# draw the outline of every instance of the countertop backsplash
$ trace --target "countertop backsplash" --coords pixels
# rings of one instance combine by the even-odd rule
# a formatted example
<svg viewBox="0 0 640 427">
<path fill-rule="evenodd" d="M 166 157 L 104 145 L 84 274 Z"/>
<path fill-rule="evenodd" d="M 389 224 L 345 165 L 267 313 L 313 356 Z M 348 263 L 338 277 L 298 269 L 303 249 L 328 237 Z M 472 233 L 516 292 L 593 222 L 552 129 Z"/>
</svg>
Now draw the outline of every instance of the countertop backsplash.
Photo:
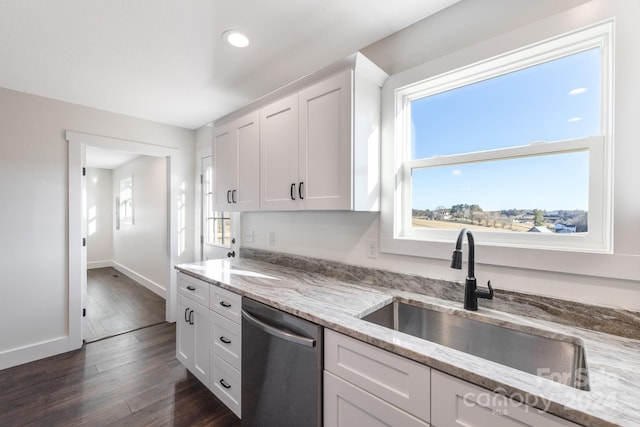
<svg viewBox="0 0 640 427">
<path fill-rule="evenodd" d="M 640 313 L 627 310 L 598 306 L 524 293 L 495 289 L 494 300 L 481 300 L 482 307 L 571 326 L 633 339 L 640 340 Z M 462 303 L 464 294 L 464 285 L 460 283 L 345 264 L 339 262 L 252 248 L 241 248 L 240 256 L 246 258 L 319 274 L 342 281 L 356 284 L 388 288 L 417 293 Z"/>
</svg>

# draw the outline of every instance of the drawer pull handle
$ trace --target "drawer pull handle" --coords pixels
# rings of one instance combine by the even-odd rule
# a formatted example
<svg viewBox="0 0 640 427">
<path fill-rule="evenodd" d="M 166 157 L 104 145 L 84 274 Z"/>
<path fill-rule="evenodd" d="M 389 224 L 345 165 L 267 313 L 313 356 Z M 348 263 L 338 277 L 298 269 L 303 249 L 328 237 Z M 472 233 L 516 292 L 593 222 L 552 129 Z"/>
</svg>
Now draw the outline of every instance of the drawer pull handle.
<svg viewBox="0 0 640 427">
<path fill-rule="evenodd" d="M 191 291 L 195 291 L 197 289 L 191 285 L 188 285 L 186 289 Z"/>
<path fill-rule="evenodd" d="M 218 339 L 225 344 L 230 344 L 231 342 L 232 341 L 223 336 L 222 336 Z"/>
<path fill-rule="evenodd" d="M 226 302 L 227 301 L 220 301 L 220 305 L 226 308 L 230 308 L 231 306 L 231 304 Z"/>
<path fill-rule="evenodd" d="M 229 385 L 223 380 L 225 379 L 221 379 L 220 381 L 219 379 L 219 383 L 226 389 L 232 388 L 231 387 L 231 385 Z"/>
</svg>

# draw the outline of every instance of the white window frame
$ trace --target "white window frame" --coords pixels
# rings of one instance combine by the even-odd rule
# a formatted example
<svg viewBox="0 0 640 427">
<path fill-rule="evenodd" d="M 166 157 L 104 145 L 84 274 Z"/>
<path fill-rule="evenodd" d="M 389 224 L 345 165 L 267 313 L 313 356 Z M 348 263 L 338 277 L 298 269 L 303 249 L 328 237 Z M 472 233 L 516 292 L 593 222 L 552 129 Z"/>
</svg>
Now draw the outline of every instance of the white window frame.
<svg viewBox="0 0 640 427">
<path fill-rule="evenodd" d="M 383 166 L 383 201 L 381 213 L 381 251 L 386 252 L 430 257 L 437 252 L 434 246 L 428 247 L 424 243 L 452 242 L 460 230 L 422 229 L 411 227 L 411 196 L 411 169 L 429 166 L 450 165 L 558 153 L 589 151 L 589 232 L 584 235 L 548 235 L 540 233 L 503 233 L 474 231 L 476 244 L 497 247 L 512 247 L 574 252 L 612 253 L 612 201 L 613 87 L 613 20 L 605 22 L 574 31 L 463 67 L 431 77 L 417 79 L 407 84 L 401 79 L 389 80 L 391 87 L 385 88 L 388 97 L 383 102 L 393 102 L 393 120 L 383 119 L 383 126 L 393 125 L 393 130 L 383 129 L 383 152 L 389 144 L 393 145 L 393 178 L 389 177 L 391 170 Z M 516 71 L 596 47 L 601 49 L 601 135 L 582 139 L 532 144 L 516 147 L 415 160 L 411 160 L 410 125 L 410 105 L 413 100 Z"/>
</svg>

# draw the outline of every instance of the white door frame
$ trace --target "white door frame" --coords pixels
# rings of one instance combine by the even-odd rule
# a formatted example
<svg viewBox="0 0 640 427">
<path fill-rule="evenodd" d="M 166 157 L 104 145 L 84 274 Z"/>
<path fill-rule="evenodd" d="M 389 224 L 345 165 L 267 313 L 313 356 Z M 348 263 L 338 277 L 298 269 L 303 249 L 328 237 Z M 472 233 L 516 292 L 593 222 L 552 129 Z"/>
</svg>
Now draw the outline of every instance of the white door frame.
<svg viewBox="0 0 640 427">
<path fill-rule="evenodd" d="M 85 231 L 82 227 L 82 168 L 85 167 L 84 160 L 84 152 L 86 146 L 157 157 L 165 157 L 167 161 L 167 197 L 168 257 L 170 261 L 167 267 L 167 274 L 169 287 L 166 291 L 166 321 L 175 323 L 176 313 L 176 276 L 173 272 L 172 266 L 179 262 L 177 249 L 178 229 L 178 209 L 177 205 L 179 180 L 176 175 L 179 150 L 174 148 L 81 133 L 77 132 L 67 131 L 66 136 L 69 146 L 69 165 L 68 228 L 69 238 L 68 243 L 69 265 L 69 318 L 68 322 L 69 344 L 69 350 L 80 348 L 83 342 L 82 319 L 82 302 L 81 287 L 83 274 L 87 274 L 82 262 L 82 241 Z"/>
</svg>

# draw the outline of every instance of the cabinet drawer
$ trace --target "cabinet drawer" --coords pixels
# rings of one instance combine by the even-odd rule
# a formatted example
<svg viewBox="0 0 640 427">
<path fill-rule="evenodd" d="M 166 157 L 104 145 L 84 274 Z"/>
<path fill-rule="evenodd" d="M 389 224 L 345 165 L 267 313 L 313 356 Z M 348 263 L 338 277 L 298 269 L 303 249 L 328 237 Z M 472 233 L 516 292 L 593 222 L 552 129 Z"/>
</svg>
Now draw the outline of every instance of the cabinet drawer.
<svg viewBox="0 0 640 427">
<path fill-rule="evenodd" d="M 335 332 L 325 329 L 325 369 L 355 385 L 429 423 L 430 415 L 430 368 L 415 362 L 381 349 Z"/>
<path fill-rule="evenodd" d="M 357 387 L 335 376 L 328 371 L 324 371 L 324 422 L 325 426 L 339 427 L 368 426 L 413 427 L 429 427 L 426 422 L 422 421 L 392 405 Z"/>
<path fill-rule="evenodd" d="M 211 351 L 234 367 L 239 371 L 241 370 L 241 345 L 242 341 L 241 334 L 241 325 L 233 322 L 215 312 L 211 312 L 212 332 L 210 345 Z"/>
<path fill-rule="evenodd" d="M 206 282 L 197 279 L 182 273 L 178 273 L 178 293 L 206 307 L 208 306 L 210 284 Z"/>
<path fill-rule="evenodd" d="M 215 286 L 211 286 L 210 300 L 209 305 L 210 309 L 237 324 L 241 324 L 241 296 L 225 289 Z"/>
<path fill-rule="evenodd" d="M 239 417 L 241 417 L 241 379 L 240 372 L 235 369 L 230 365 L 215 354 L 211 353 L 210 358 L 210 390 L 230 409 Z"/>
<path fill-rule="evenodd" d="M 491 391 L 443 373 L 432 370 L 432 406 L 434 410 L 432 416 L 433 425 L 438 426 L 483 427 L 487 426 L 496 427 L 579 427 L 578 425 L 555 416 L 542 412 L 537 409 L 495 393 Z"/>
</svg>

